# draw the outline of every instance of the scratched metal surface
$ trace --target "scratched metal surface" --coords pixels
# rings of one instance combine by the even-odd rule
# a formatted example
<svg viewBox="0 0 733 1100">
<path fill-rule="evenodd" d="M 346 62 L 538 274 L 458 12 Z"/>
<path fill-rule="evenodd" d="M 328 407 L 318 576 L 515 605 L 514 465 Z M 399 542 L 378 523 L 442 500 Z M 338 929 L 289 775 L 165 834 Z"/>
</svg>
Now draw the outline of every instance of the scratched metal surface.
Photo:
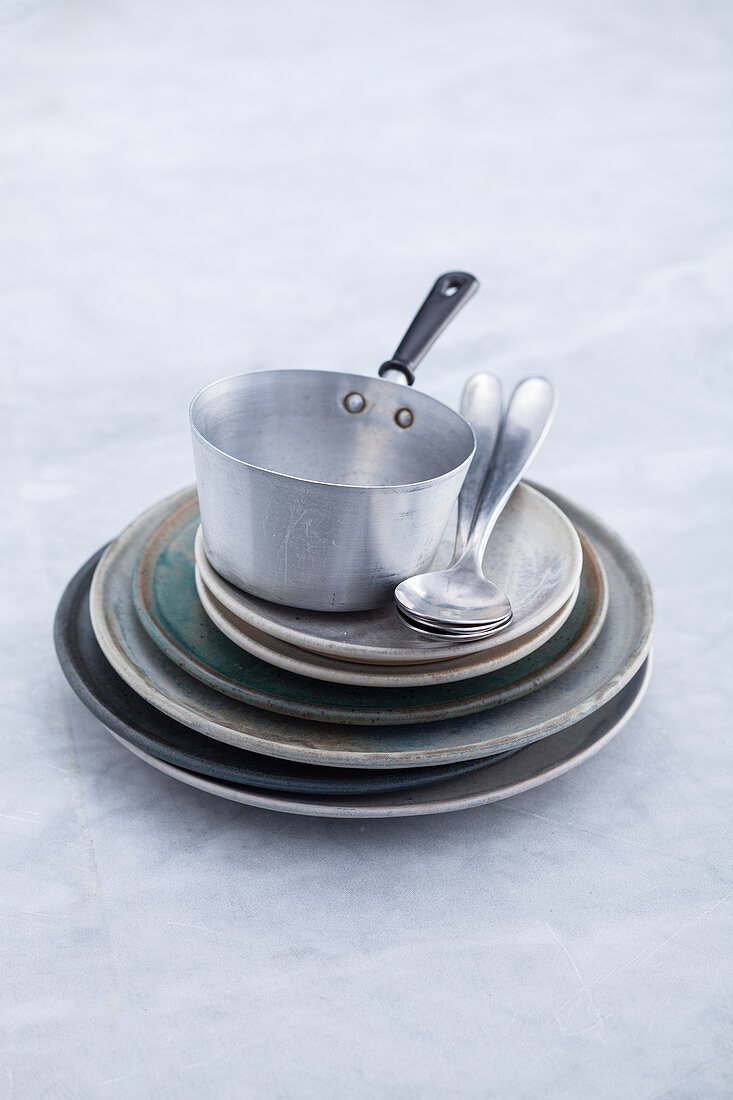
<svg viewBox="0 0 733 1100">
<path fill-rule="evenodd" d="M 3 997 L 0 1078 L 7 1097 L 386 1097 L 705 1098 L 730 1095 L 731 784 L 730 681 L 730 387 L 733 157 L 730 5 L 716 0 L 474 3 L 305 4 L 26 3 L 2 7 L 0 246 L 4 428 L 3 752 L 0 779 Z M 54 660 L 50 623 L 63 586 L 81 562 L 151 502 L 193 480 L 185 407 L 202 383 L 250 365 L 372 369 L 423 293 L 428 278 L 455 265 L 478 273 L 484 288 L 422 365 L 422 388 L 455 406 L 466 373 L 489 367 L 510 384 L 534 370 L 551 376 L 560 390 L 559 416 L 531 474 L 597 512 L 638 551 L 653 580 L 658 611 L 654 674 L 639 712 L 607 747 L 570 773 L 502 804 L 432 817 L 359 822 L 301 819 L 236 805 L 184 787 L 132 757 L 76 701 Z"/>
</svg>

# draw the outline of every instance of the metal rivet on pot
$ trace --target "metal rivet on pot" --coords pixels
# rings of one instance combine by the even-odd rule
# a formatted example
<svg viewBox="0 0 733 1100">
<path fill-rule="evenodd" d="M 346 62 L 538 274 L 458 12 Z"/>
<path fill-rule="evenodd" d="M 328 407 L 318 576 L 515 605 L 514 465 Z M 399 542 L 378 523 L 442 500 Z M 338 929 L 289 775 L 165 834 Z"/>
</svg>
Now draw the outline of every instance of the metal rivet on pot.
<svg viewBox="0 0 733 1100">
<path fill-rule="evenodd" d="M 395 415 L 395 422 L 402 428 L 408 428 L 412 425 L 414 417 L 410 409 L 405 407 L 398 410 Z"/>
<path fill-rule="evenodd" d="M 359 413 L 363 411 L 366 406 L 366 400 L 363 395 L 353 390 L 343 398 L 343 404 L 346 410 L 351 413 Z"/>
</svg>

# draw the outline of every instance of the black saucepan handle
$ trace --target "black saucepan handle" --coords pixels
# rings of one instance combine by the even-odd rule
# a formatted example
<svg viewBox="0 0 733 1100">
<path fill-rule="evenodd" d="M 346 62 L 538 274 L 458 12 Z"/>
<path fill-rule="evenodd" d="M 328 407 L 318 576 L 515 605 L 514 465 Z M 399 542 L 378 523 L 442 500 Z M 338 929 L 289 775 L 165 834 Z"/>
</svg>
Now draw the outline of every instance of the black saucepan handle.
<svg viewBox="0 0 733 1100">
<path fill-rule="evenodd" d="M 449 272 L 439 276 L 405 334 L 392 359 L 382 364 L 378 373 L 383 378 L 391 372 L 400 372 L 409 386 L 413 384 L 415 369 L 426 353 L 443 330 L 479 287 L 479 281 L 473 276 L 464 272 Z"/>
</svg>

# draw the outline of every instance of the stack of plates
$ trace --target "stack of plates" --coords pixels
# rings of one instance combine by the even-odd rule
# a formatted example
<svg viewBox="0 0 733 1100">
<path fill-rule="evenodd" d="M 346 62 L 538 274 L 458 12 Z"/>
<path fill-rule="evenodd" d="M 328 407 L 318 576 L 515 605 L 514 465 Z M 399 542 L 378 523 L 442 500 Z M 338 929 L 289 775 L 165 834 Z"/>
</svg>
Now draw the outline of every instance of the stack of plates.
<svg viewBox="0 0 733 1100">
<path fill-rule="evenodd" d="M 73 689 L 92 712 L 129 750 L 176 779 L 229 799 L 276 810 L 314 815 L 376 817 L 447 811 L 487 803 L 546 782 L 591 755 L 624 724 L 640 700 L 648 680 L 653 610 L 649 581 L 635 556 L 598 520 L 553 492 L 521 483 L 489 541 L 484 570 L 509 595 L 515 614 L 508 628 L 478 642 L 458 643 L 425 637 L 404 627 L 392 606 L 373 611 L 336 615 L 277 606 L 242 592 L 218 575 L 207 560 L 194 488 L 186 489 L 146 511 L 104 550 L 94 555 L 69 583 L 58 608 L 55 631 L 58 658 Z M 450 540 L 445 541 L 435 567 L 451 556 Z"/>
</svg>

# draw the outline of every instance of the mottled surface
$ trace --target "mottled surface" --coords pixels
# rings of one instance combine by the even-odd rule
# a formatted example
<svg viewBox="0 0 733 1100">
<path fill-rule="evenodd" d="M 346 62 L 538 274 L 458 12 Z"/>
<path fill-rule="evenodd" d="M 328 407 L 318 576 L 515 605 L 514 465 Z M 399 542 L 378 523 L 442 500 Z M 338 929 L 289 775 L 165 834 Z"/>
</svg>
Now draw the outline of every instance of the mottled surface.
<svg viewBox="0 0 733 1100">
<path fill-rule="evenodd" d="M 326 3 L 34 2 L 2 5 L 0 268 L 6 501 L 3 564 L 2 942 L 3 996 L 0 1075 L 5 1097 L 24 1098 L 378 1097 L 694 1100 L 731 1094 L 731 622 L 730 557 L 733 214 L 731 7 L 727 0 L 620 0 L 613 2 Z M 497 369 L 507 386 L 529 372 L 546 373 L 560 388 L 559 415 L 531 473 L 597 512 L 626 538 L 650 571 L 658 606 L 654 672 L 646 698 L 628 726 L 592 760 L 542 788 L 496 806 L 428 818 L 369 823 L 298 819 L 225 803 L 159 775 L 115 743 L 73 697 L 54 659 L 50 623 L 64 584 L 81 562 L 149 503 L 193 480 L 185 405 L 201 384 L 249 364 L 372 369 L 419 301 L 431 276 L 455 266 L 477 272 L 484 287 L 421 366 L 423 388 L 456 406 L 467 373 Z"/>
</svg>

